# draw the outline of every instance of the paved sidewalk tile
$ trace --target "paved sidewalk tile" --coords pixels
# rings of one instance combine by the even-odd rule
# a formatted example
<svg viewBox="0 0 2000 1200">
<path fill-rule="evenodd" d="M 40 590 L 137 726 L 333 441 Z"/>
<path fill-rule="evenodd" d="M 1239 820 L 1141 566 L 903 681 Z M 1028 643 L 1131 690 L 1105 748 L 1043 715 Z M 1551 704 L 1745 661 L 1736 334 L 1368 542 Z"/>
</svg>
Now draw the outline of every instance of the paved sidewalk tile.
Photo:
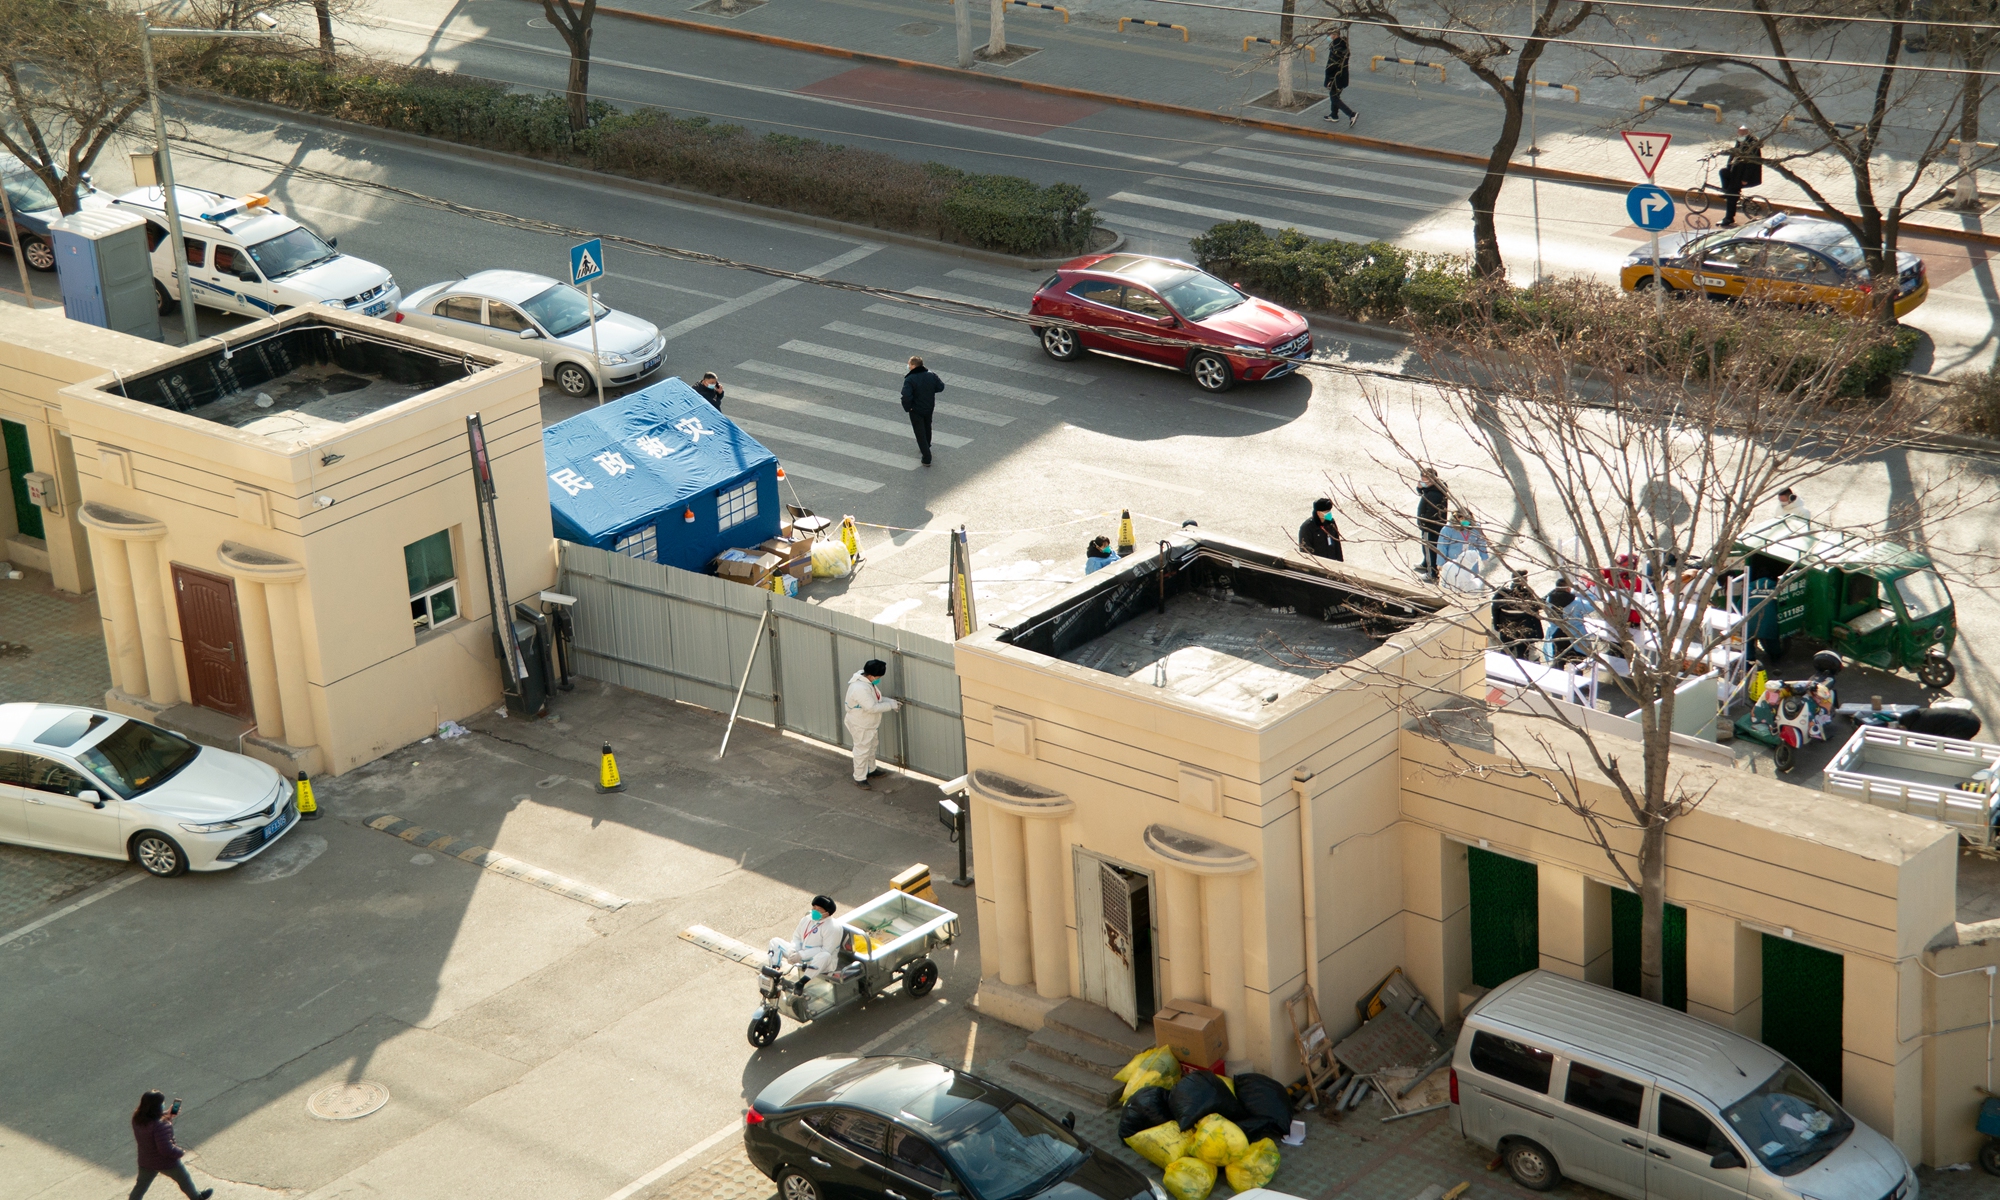
<svg viewBox="0 0 2000 1200">
<path fill-rule="evenodd" d="M 25 569 L 23 580 L 0 580 L 0 703 L 29 700 L 99 706 L 112 683 L 95 595 L 77 597 L 56 591 L 48 574 Z"/>
<path fill-rule="evenodd" d="M 0 933 L 24 923 L 39 910 L 59 902 L 128 869 L 124 861 L 57 853 L 0 844 Z"/>
</svg>

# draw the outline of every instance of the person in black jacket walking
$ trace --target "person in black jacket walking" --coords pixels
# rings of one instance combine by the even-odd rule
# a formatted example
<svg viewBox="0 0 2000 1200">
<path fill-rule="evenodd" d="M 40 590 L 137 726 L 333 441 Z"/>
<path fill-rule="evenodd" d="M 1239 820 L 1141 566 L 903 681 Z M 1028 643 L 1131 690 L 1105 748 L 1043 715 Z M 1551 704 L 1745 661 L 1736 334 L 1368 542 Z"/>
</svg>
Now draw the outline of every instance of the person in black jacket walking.
<svg viewBox="0 0 2000 1200">
<path fill-rule="evenodd" d="M 162 1174 L 173 1180 L 190 1200 L 211 1200 L 213 1189 L 197 1190 L 182 1160 L 184 1152 L 175 1142 L 173 1123 L 180 1107 L 177 1100 L 171 1112 L 167 1111 L 165 1093 L 151 1089 L 142 1095 L 131 1117 L 131 1125 L 137 1148 L 137 1178 L 128 1200 L 142 1200 L 155 1178 Z"/>
<path fill-rule="evenodd" d="M 1337 562 L 1343 561 L 1342 540 L 1333 512 L 1334 505 L 1332 499 L 1323 497 L 1314 502 L 1312 514 L 1299 528 L 1298 541 L 1301 549 L 1308 555 Z"/>
<path fill-rule="evenodd" d="M 1341 94 L 1350 84 L 1351 47 L 1344 30 L 1336 27 L 1329 41 L 1324 83 L 1330 98 L 1329 112 L 1324 119 L 1334 122 L 1343 111 L 1348 115 L 1350 128 L 1358 121 L 1358 113 L 1342 101 Z"/>
<path fill-rule="evenodd" d="M 902 408 L 908 413 L 924 467 L 932 464 L 932 419 L 935 409 L 937 393 L 943 390 L 945 385 L 939 376 L 926 368 L 921 356 L 910 356 L 909 369 L 902 384 Z"/>
<path fill-rule="evenodd" d="M 1433 468 L 1425 467 L 1421 472 L 1418 490 L 1419 500 L 1416 517 L 1423 543 L 1423 565 L 1419 573 L 1425 578 L 1433 581 L 1437 579 L 1439 567 L 1438 542 L 1446 520 L 1448 505 L 1448 496 Z"/>
</svg>

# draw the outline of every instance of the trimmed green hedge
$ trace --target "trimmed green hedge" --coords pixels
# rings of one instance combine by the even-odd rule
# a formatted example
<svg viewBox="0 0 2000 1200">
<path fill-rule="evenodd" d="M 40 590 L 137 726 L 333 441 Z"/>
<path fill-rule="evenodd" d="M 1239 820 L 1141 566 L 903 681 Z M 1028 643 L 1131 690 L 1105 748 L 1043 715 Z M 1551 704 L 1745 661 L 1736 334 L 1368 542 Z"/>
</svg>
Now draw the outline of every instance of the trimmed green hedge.
<svg viewBox="0 0 2000 1200">
<path fill-rule="evenodd" d="M 572 132 L 564 96 L 530 96 L 447 72 L 346 60 L 329 71 L 315 59 L 225 55 L 190 67 L 185 81 L 218 93 L 492 149 L 588 165 L 597 170 L 817 216 L 904 231 L 1017 255 L 1063 255 L 1087 251 L 1098 220 L 1087 193 L 1072 184 L 1037 185 L 1023 178 L 969 173 L 935 163 L 915 163 L 891 155 L 777 133 L 762 135 L 701 117 L 677 118 L 655 108 L 624 112 L 593 100 L 588 129 Z"/>
<path fill-rule="evenodd" d="M 1671 361 L 1686 361 L 1694 340 L 1725 355 L 1749 349 L 1748 339 L 1768 339 L 1764 347 L 1775 361 L 1792 362 L 1794 374 L 1811 370 L 1815 360 L 1799 351 L 1802 344 L 1830 347 L 1820 364 L 1853 354 L 1858 339 L 1872 339 L 1844 371 L 1842 395 L 1881 395 L 1915 352 L 1922 335 L 1906 326 L 1887 328 L 1833 314 L 1788 309 L 1783 322 L 1743 322 L 1728 306 L 1673 307 L 1674 318 L 1664 323 L 1654 315 L 1650 297 L 1628 294 L 1615 286 L 1575 279 L 1520 288 L 1477 280 L 1464 258 L 1417 252 L 1379 241 L 1364 245 L 1312 239 L 1291 228 L 1272 233 L 1253 221 L 1219 223 L 1190 241 L 1197 264 L 1249 291 L 1285 305 L 1420 329 L 1446 330 L 1488 320 L 1501 331 L 1554 333 L 1573 342 L 1609 336 Z"/>
</svg>

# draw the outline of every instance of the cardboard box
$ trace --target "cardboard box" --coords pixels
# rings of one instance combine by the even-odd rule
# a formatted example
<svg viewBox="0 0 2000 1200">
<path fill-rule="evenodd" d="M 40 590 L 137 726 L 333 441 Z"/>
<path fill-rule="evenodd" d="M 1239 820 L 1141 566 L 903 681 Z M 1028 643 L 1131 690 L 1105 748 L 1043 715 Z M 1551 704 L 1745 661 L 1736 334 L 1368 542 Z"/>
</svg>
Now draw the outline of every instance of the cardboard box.
<svg viewBox="0 0 2000 1200">
<path fill-rule="evenodd" d="M 760 587 L 767 582 L 771 574 L 783 564 L 779 556 L 751 548 L 725 551 L 715 559 L 712 565 L 717 577 Z"/>
<path fill-rule="evenodd" d="M 809 582 L 811 578 L 811 559 L 809 554 L 803 557 L 795 559 L 782 565 L 781 572 L 795 579 L 802 585 Z"/>
<path fill-rule="evenodd" d="M 1224 1013 L 1220 1009 L 1188 1000 L 1171 1000 L 1157 1011 L 1153 1019 L 1156 1043 L 1171 1049 L 1178 1060 L 1206 1069 L 1225 1057 L 1228 1045 Z"/>
</svg>

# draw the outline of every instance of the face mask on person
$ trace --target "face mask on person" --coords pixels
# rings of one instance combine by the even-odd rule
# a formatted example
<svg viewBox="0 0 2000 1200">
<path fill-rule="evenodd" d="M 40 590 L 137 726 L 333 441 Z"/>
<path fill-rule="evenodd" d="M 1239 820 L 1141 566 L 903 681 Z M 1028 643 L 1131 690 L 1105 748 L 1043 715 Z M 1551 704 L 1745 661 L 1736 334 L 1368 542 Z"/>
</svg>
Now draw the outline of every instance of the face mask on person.
<svg viewBox="0 0 2000 1200">
<path fill-rule="evenodd" d="M 824 921 L 830 915 L 815 907 L 809 910 L 811 919 L 816 922 Z"/>
</svg>

